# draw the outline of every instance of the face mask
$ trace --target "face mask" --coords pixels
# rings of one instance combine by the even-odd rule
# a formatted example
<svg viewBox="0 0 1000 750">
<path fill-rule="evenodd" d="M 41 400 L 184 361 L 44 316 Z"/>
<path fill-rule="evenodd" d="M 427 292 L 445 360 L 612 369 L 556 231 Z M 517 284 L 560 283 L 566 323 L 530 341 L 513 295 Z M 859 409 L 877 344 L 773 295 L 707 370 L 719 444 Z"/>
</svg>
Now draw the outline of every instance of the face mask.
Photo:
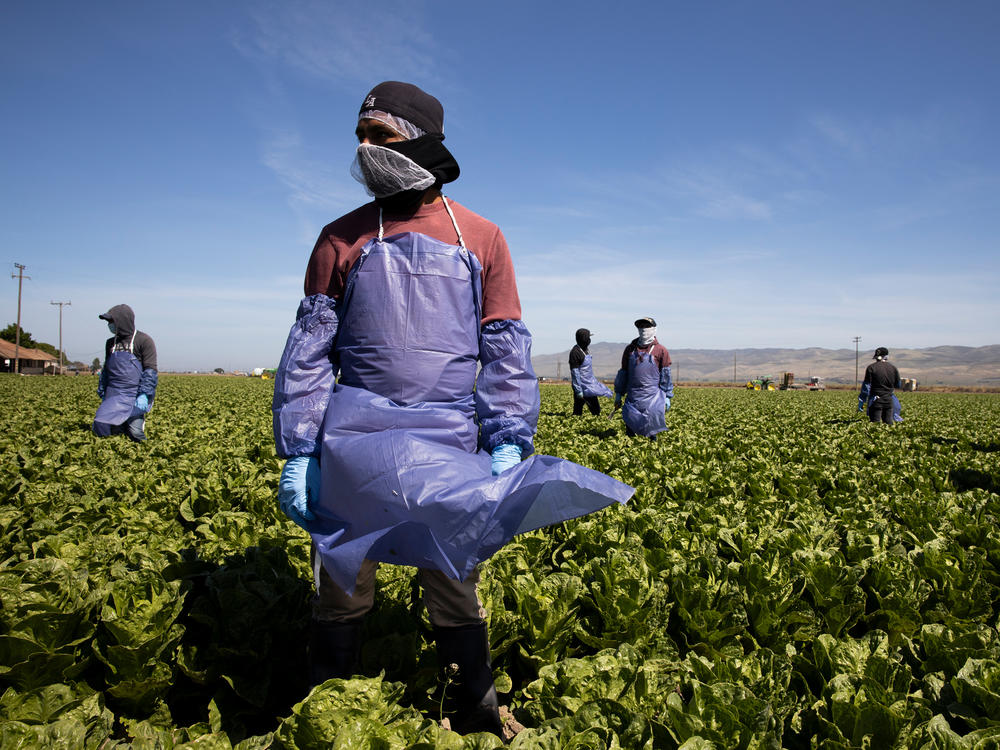
<svg viewBox="0 0 1000 750">
<path fill-rule="evenodd" d="M 112 322 L 108 322 L 108 328 L 109 330 L 113 335 L 116 334 L 116 325 Z"/>
<path fill-rule="evenodd" d="M 646 346 L 652 343 L 656 335 L 656 327 L 651 327 L 647 328 L 638 329 L 639 333 L 638 340 L 640 346 Z"/>
<path fill-rule="evenodd" d="M 435 177 L 429 172 L 414 161 L 395 150 L 381 146 L 366 144 L 360 144 L 357 150 L 355 160 L 351 168 L 351 175 L 365 186 L 370 195 L 377 198 L 387 197 L 405 191 L 413 190 L 422 191 L 435 185 Z"/>
</svg>

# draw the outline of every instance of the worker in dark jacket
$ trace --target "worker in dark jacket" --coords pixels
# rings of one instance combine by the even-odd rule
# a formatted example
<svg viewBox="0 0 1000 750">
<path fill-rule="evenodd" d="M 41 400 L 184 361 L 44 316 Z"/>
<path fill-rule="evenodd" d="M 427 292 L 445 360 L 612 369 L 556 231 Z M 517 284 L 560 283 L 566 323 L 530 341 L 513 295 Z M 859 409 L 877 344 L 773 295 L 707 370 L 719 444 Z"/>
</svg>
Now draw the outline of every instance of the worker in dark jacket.
<svg viewBox="0 0 1000 750">
<path fill-rule="evenodd" d="M 874 399 L 869 383 L 863 383 L 859 395 L 858 407 L 857 412 L 863 412 L 871 404 Z M 901 412 L 901 405 L 896 395 L 892 394 L 892 407 L 893 421 L 898 423 L 904 421 Z"/>
<path fill-rule="evenodd" d="M 127 304 L 118 304 L 98 317 L 106 321 L 112 336 L 106 340 L 105 361 L 99 380 L 98 395 L 103 400 L 97 411 L 92 427 L 94 433 L 101 437 L 124 433 L 135 442 L 143 442 L 146 438 L 144 430 L 145 417 L 152 407 L 158 382 L 157 357 L 154 340 L 147 334 L 136 330 L 133 310 Z"/>
<path fill-rule="evenodd" d="M 571 350 L 569 356 L 569 362 L 574 400 L 573 415 L 582 416 L 585 403 L 592 415 L 599 415 L 601 411 L 599 400 L 600 396 L 610 397 L 612 393 L 604 384 L 595 378 L 592 367 L 592 358 L 588 350 L 591 340 L 592 332 L 584 328 L 576 330 L 576 344 Z"/>
<path fill-rule="evenodd" d="M 665 412 L 669 409 L 674 393 L 669 352 L 656 339 L 656 322 L 648 317 L 634 321 L 639 334 L 624 350 L 620 369 L 615 380 L 615 409 L 619 408 L 623 399 L 622 414 L 628 436 L 642 435 L 654 440 L 657 434 L 668 429 L 665 423 Z"/>
<path fill-rule="evenodd" d="M 897 368 L 886 360 L 890 351 L 884 347 L 880 347 L 875 350 L 874 361 L 866 369 L 863 384 L 868 386 L 871 395 L 868 410 L 868 415 L 871 422 L 880 422 L 893 425 L 893 403 L 894 389 L 900 386 L 900 377 Z"/>
</svg>

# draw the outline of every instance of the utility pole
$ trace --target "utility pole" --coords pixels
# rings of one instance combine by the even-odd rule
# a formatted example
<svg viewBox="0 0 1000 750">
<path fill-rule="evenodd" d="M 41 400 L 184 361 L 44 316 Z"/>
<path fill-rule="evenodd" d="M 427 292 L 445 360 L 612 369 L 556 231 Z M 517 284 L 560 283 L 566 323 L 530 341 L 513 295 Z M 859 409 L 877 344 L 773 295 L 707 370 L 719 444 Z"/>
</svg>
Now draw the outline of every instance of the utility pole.
<svg viewBox="0 0 1000 750">
<path fill-rule="evenodd" d="M 18 297 L 18 304 L 17 319 L 15 337 L 15 355 L 14 372 L 19 374 L 19 347 L 21 324 L 21 298 L 23 279 L 26 278 L 30 279 L 32 277 L 24 277 L 23 272 L 26 266 L 15 262 L 14 264 L 18 271 L 16 276 L 19 280 Z M 13 272 L 10 277 L 15 278 L 15 274 Z"/>
<path fill-rule="evenodd" d="M 64 364 L 64 358 L 62 338 L 62 309 L 64 305 L 71 305 L 70 301 L 62 302 L 50 301 L 50 305 L 59 305 L 59 352 L 60 356 L 59 360 L 60 370 L 60 374 L 63 374 Z"/>
<path fill-rule="evenodd" d="M 733 360 L 733 385 L 735 386 L 737 382 L 737 363 L 736 365 L 737 359 L 734 351 Z"/>
<path fill-rule="evenodd" d="M 853 340 L 856 346 L 856 361 L 855 384 L 856 391 L 858 387 L 859 360 L 859 343 L 862 337 L 860 336 L 855 336 Z"/>
</svg>

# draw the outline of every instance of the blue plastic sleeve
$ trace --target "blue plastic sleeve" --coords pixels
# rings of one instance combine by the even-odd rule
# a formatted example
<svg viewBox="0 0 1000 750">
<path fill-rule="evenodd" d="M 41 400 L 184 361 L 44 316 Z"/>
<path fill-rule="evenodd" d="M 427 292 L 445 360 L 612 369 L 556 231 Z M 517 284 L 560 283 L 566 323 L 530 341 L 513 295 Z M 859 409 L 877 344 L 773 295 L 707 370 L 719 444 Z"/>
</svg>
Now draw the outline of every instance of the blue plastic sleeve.
<svg viewBox="0 0 1000 750">
<path fill-rule="evenodd" d="M 299 305 L 295 323 L 291 327 L 276 374 L 272 407 L 273 430 L 277 454 L 283 458 L 298 456 L 318 456 L 320 433 L 334 383 L 337 369 L 334 358 L 334 345 L 339 322 L 336 310 L 336 301 L 322 294 L 305 297 Z"/>
<path fill-rule="evenodd" d="M 146 395 L 151 403 L 155 397 L 155 394 L 158 383 L 158 372 L 154 369 L 144 369 L 141 374 L 138 393 Z"/>
<path fill-rule="evenodd" d="M 575 395 L 582 398 L 584 393 L 583 387 L 580 376 L 580 368 L 571 368 L 571 382 L 573 391 Z"/>
<path fill-rule="evenodd" d="M 614 383 L 614 390 L 616 397 L 620 399 L 626 395 L 628 383 L 628 374 L 626 369 L 619 369 L 616 375 Z"/>
<path fill-rule="evenodd" d="M 480 338 L 480 355 L 481 369 L 477 377 L 475 398 L 477 416 L 480 428 L 480 446 L 491 453 L 496 446 L 505 443 L 513 443 L 521 447 L 523 457 L 534 452 L 533 437 L 536 429 L 540 405 L 539 384 L 531 363 L 531 335 L 521 320 L 503 320 L 489 323 L 483 327 Z"/>
<path fill-rule="evenodd" d="M 103 399 L 106 391 L 107 383 L 107 368 L 106 361 L 100 372 L 98 387 L 98 395 Z"/>
<path fill-rule="evenodd" d="M 674 398 L 674 391 L 670 364 L 660 369 L 659 387 L 665 394 L 667 398 Z"/>
<path fill-rule="evenodd" d="M 866 403 L 870 400 L 870 383 L 864 382 L 861 387 L 859 395 L 859 401 Z"/>
</svg>

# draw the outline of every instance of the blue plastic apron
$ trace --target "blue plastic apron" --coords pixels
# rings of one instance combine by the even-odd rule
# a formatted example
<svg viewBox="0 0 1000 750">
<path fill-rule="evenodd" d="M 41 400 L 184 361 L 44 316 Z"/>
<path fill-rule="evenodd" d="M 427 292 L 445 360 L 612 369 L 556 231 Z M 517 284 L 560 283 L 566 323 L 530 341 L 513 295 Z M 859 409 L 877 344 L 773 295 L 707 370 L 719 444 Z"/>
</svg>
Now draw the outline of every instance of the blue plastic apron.
<svg viewBox="0 0 1000 750">
<path fill-rule="evenodd" d="M 571 371 L 571 376 L 574 392 L 578 393 L 582 392 L 583 398 L 594 397 L 611 397 L 613 394 L 607 386 L 595 378 L 592 368 L 592 355 L 586 354 L 582 363 L 579 368 L 573 368 Z"/>
<path fill-rule="evenodd" d="M 629 379 L 626 398 L 622 408 L 622 416 L 627 427 L 638 435 L 652 436 L 667 429 L 665 421 L 665 393 L 659 388 L 660 376 L 660 368 L 652 353 L 652 347 L 647 351 L 635 350 L 630 354 L 628 373 Z"/>
<path fill-rule="evenodd" d="M 350 594 L 364 559 L 440 570 L 461 580 L 516 535 L 629 500 L 635 490 L 603 474 L 558 458 L 537 454 L 493 478 L 489 453 L 476 451 L 478 438 L 473 391 L 479 350 L 481 282 L 479 261 L 464 246 L 456 223 L 459 245 L 451 245 L 415 232 L 377 238 L 369 241 L 349 274 L 341 304 L 337 345 L 341 375 L 332 392 L 323 427 L 321 454 L 322 489 L 313 539 L 325 569 L 338 585 Z"/>
<path fill-rule="evenodd" d="M 94 433 L 102 437 L 110 437 L 113 428 L 123 424 L 133 417 L 142 416 L 143 412 L 134 407 L 138 393 L 142 371 L 141 362 L 131 352 L 134 334 L 127 347 L 111 353 L 107 358 L 105 364 L 107 375 L 105 390 L 105 397 L 97 410 L 92 427 Z"/>
</svg>

